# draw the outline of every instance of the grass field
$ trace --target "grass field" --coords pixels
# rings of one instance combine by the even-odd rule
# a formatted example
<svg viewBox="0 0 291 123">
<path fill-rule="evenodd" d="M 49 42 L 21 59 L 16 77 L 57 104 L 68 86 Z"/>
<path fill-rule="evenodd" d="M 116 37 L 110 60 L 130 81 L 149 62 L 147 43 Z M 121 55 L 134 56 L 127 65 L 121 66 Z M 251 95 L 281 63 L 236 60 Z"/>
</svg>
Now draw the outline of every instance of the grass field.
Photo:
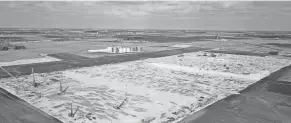
<svg viewBox="0 0 291 123">
<path fill-rule="evenodd" d="M 0 58 L 1 56 L 0 62 L 8 62 L 16 60 L 23 59 L 40 58 L 41 56 L 40 55 L 41 53 L 45 54 L 66 53 L 76 54 L 84 56 L 89 56 L 94 57 L 94 55 L 86 53 L 89 49 L 90 50 L 100 49 L 115 45 L 120 46 L 125 46 L 123 47 L 130 46 L 140 46 L 144 48 L 142 49 L 146 52 L 158 51 L 168 49 L 175 49 L 173 48 L 166 48 L 160 49 L 162 48 L 153 47 L 151 46 L 160 45 L 159 43 L 153 43 L 149 42 L 145 43 L 137 43 L 139 44 L 133 43 L 119 43 L 105 42 L 101 42 L 97 40 L 98 41 L 73 41 L 53 42 L 52 41 L 46 42 L 33 42 L 21 43 L 28 49 L 16 51 L 13 50 L 9 51 L 0 51 Z M 170 45 L 172 44 L 167 44 Z"/>
</svg>

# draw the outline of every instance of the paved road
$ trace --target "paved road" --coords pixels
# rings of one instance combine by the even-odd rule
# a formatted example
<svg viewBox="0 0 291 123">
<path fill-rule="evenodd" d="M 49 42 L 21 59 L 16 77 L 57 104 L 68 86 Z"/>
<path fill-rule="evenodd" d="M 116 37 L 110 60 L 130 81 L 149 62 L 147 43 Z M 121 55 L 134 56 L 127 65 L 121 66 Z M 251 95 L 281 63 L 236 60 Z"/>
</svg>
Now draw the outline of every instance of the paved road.
<svg viewBox="0 0 291 123">
<path fill-rule="evenodd" d="M 291 79 L 287 81 L 279 80 L 287 77 L 291 78 L 291 70 L 291 66 L 287 66 L 289 67 L 284 68 L 279 71 L 274 73 L 258 82 L 254 84 L 242 91 L 240 95 L 233 95 L 229 97 L 217 102 L 210 106 L 188 117 L 183 119 L 180 123 L 291 123 Z"/>
<path fill-rule="evenodd" d="M 57 119 L 54 118 L 41 111 L 15 96 L 9 93 L 5 90 L 1 88 L 0 89 L 0 123 L 63 123 Z"/>
</svg>

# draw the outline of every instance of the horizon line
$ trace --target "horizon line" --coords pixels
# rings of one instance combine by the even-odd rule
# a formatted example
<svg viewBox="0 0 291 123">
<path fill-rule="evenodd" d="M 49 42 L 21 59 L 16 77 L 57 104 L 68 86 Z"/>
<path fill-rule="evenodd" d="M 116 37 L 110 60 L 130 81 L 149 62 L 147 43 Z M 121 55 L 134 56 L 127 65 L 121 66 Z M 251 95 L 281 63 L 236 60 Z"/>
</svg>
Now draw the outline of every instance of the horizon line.
<svg viewBox="0 0 291 123">
<path fill-rule="evenodd" d="M 59 28 L 53 27 L 43 27 L 39 28 L 35 27 L 0 27 L 0 29 L 83 29 L 100 30 L 163 30 L 180 31 L 197 31 L 214 32 L 226 32 L 224 31 L 233 32 L 291 32 L 291 30 L 285 30 L 281 31 L 275 30 L 238 30 L 240 29 L 234 30 L 228 30 L 224 29 L 224 30 L 206 29 L 202 30 L 204 29 L 150 29 L 134 28 L 125 28 L 127 29 L 123 28 L 88 28 L 84 27 L 76 28 L 60 27 Z"/>
</svg>

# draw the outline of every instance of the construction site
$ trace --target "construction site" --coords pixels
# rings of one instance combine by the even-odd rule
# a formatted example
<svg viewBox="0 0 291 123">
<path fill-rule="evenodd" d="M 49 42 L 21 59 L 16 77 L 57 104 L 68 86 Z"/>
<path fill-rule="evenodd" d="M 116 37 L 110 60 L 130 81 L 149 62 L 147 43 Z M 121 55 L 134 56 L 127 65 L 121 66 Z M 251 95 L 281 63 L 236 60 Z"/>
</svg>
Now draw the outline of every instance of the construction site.
<svg viewBox="0 0 291 123">
<path fill-rule="evenodd" d="M 291 123 L 290 115 L 291 109 L 290 91 L 291 73 L 290 42 L 287 35 L 280 32 L 258 32 L 251 34 L 247 32 L 188 31 L 158 30 L 119 30 L 65 29 L 44 29 L 25 31 L 21 32 L 21 29 L 1 29 L 2 33 L 10 36 L 3 36 L 1 43 L 0 60 L 0 123 L 113 123 L 210 123 L 215 121 L 225 123 L 253 123 L 257 122 L 264 123 Z M 15 35 L 19 38 L 8 38 Z"/>
<path fill-rule="evenodd" d="M 283 1 L 147 1 L 14 1 L 0 1 L 1 12 L 0 33 L 0 123 L 291 123 L 291 8 L 291 2 Z"/>
<path fill-rule="evenodd" d="M 109 47 L 100 52 L 120 53 L 129 52 L 136 52 L 138 53 L 119 56 L 107 56 L 95 58 L 89 58 L 67 53 L 48 54 L 36 59 L 26 59 L 9 62 L 1 62 L 0 82 L 0 86 L 4 89 L 45 113 L 57 119 L 58 122 L 69 123 L 94 123 L 98 122 L 107 123 L 132 123 L 145 122 L 157 123 L 182 122 L 192 115 L 217 102 L 233 95 L 240 95 L 244 89 L 277 71 L 291 64 L 291 60 L 287 58 L 272 56 L 267 54 L 263 56 L 257 55 L 243 55 L 234 53 L 220 53 L 216 49 L 196 47 L 182 44 L 176 44 L 175 47 L 180 47 L 180 49 L 168 50 L 149 52 L 142 52 L 141 47 Z"/>
</svg>

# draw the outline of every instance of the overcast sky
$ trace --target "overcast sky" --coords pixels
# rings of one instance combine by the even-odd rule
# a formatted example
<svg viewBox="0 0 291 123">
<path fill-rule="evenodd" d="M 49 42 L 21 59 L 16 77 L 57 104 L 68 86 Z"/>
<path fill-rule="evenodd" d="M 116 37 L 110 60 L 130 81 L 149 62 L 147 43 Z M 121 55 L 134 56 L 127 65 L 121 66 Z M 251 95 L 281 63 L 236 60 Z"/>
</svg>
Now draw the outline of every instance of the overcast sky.
<svg viewBox="0 0 291 123">
<path fill-rule="evenodd" d="M 179 2 L 175 1 L 163 2 L 154 2 L 150 1 L 144 2 L 103 2 L 88 2 L 73 2 L 0 2 L 0 27 L 11 27 L 48 28 L 106 28 L 129 29 L 182 29 L 205 30 L 270 30 L 291 31 L 291 2 L 221 2 L 205 2 L 197 1 Z"/>
</svg>

